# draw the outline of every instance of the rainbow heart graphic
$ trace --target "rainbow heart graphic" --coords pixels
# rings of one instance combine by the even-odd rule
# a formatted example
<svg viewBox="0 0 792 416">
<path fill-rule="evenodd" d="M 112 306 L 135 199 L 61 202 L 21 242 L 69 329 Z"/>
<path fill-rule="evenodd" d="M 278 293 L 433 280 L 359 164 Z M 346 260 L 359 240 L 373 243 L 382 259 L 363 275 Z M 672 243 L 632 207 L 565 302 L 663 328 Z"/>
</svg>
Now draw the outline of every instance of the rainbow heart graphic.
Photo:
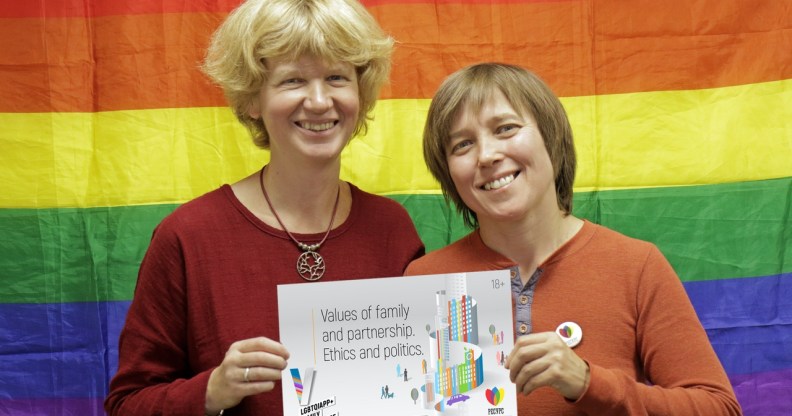
<svg viewBox="0 0 792 416">
<path fill-rule="evenodd" d="M 494 406 L 497 406 L 503 399 L 505 392 L 501 390 L 496 387 L 492 389 L 486 389 L 486 398 L 489 403 Z"/>
<path fill-rule="evenodd" d="M 572 328 L 566 325 L 561 328 L 558 329 L 558 334 L 562 336 L 562 337 L 569 338 L 572 336 Z"/>
</svg>

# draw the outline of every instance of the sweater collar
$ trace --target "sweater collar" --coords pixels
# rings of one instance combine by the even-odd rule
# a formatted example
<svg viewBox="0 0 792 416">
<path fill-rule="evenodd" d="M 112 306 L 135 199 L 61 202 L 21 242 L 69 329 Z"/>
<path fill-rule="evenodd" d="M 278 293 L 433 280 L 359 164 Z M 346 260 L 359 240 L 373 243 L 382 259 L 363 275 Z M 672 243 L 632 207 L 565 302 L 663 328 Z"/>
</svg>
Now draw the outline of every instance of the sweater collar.
<svg viewBox="0 0 792 416">
<path fill-rule="evenodd" d="M 548 265 L 559 261 L 564 258 L 572 255 L 587 245 L 596 232 L 598 227 L 597 225 L 583 219 L 583 225 L 579 231 L 570 239 L 559 247 L 537 267 L 541 269 Z M 483 241 L 480 234 L 480 229 L 478 228 L 468 235 L 467 242 L 472 252 L 482 260 L 490 265 L 495 269 L 504 269 L 516 266 L 515 262 L 487 246 Z"/>
</svg>

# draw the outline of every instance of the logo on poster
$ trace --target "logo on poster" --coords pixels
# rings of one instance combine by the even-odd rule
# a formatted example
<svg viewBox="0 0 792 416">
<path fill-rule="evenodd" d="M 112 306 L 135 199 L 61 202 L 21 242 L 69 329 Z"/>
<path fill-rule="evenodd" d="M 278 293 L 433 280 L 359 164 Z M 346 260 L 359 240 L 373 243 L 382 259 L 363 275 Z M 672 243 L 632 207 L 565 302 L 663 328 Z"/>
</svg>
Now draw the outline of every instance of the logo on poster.
<svg viewBox="0 0 792 416">
<path fill-rule="evenodd" d="M 491 405 L 496 406 L 502 402 L 503 398 L 505 392 L 497 387 L 486 390 L 485 395 L 487 400 Z"/>
<path fill-rule="evenodd" d="M 290 370 L 292 377 L 295 390 L 299 404 L 303 406 L 310 404 L 310 399 L 313 381 L 315 377 L 315 370 L 312 368 L 305 369 L 305 379 L 303 380 L 300 373 L 300 370 L 296 368 L 291 368 Z"/>
<path fill-rule="evenodd" d="M 494 388 L 486 390 L 485 395 L 487 400 L 491 405 L 496 406 L 501 403 L 504 397 L 505 390 L 495 387 Z M 488 415 L 500 415 L 505 414 L 504 408 L 489 408 L 488 411 Z"/>
</svg>

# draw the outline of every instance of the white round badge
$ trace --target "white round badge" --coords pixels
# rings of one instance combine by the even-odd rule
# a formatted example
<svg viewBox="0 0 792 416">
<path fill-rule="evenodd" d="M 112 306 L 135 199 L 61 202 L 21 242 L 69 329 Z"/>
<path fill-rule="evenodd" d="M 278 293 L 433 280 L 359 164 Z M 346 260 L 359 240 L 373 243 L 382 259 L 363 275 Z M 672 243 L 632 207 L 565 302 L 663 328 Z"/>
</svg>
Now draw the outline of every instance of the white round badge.
<svg viewBox="0 0 792 416">
<path fill-rule="evenodd" d="M 581 342 L 583 333 L 581 327 L 577 324 L 573 322 L 569 321 L 561 324 L 556 328 L 556 332 L 561 338 L 570 348 L 574 348 L 576 346 Z"/>
</svg>

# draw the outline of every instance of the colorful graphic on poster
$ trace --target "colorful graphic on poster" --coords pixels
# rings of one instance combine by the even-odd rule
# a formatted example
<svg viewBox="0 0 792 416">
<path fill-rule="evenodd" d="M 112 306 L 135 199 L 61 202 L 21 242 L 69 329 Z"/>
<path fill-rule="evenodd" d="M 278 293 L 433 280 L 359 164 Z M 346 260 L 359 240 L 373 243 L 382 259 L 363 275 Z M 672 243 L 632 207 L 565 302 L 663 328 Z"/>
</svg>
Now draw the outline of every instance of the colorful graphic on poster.
<svg viewBox="0 0 792 416">
<path fill-rule="evenodd" d="M 337 414 L 426 415 L 472 416 L 483 415 L 516 415 L 516 391 L 501 361 L 513 346 L 513 328 L 508 271 L 483 272 L 285 285 L 278 286 L 281 342 L 290 350 L 289 366 L 283 373 L 284 416 L 332 416 Z"/>
</svg>

